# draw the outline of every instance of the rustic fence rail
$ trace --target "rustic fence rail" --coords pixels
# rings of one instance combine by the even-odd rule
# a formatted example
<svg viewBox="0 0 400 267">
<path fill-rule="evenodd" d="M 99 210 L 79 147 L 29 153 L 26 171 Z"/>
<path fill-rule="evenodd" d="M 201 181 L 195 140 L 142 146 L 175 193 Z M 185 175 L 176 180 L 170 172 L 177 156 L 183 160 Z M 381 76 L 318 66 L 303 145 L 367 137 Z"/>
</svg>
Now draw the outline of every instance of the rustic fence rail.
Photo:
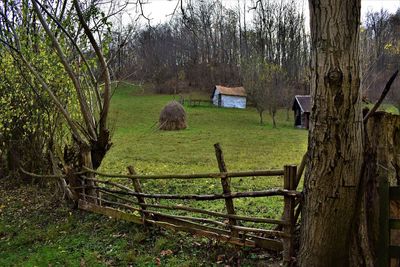
<svg viewBox="0 0 400 267">
<path fill-rule="evenodd" d="M 87 169 L 81 173 L 82 179 L 90 181 L 87 185 L 73 189 L 80 190 L 81 197 L 77 207 L 81 209 L 140 224 L 149 225 L 154 225 L 174 230 L 187 232 L 200 236 L 211 238 L 240 246 L 259 247 L 277 251 L 283 251 L 283 258 L 285 265 L 290 265 L 294 259 L 294 230 L 296 222 L 296 207 L 300 203 L 301 193 L 296 190 L 301 174 L 297 173 L 297 167 L 293 165 L 287 165 L 281 170 L 269 170 L 238 172 L 228 172 L 220 146 L 216 143 L 215 150 L 220 173 L 165 175 L 138 175 L 132 166 L 128 167 L 128 174 L 109 174 Z M 140 181 L 154 179 L 204 179 L 202 178 L 220 179 L 221 185 L 221 193 L 211 194 L 163 194 L 147 193 Z M 271 196 L 281 196 L 283 200 L 283 215 L 281 219 L 247 216 L 236 214 L 234 199 L 239 198 L 270 197 Z M 282 176 L 282 188 L 255 191 L 235 192 L 231 191 L 230 178 L 240 177 L 244 179 L 248 177 L 260 177 L 260 179 L 272 176 Z M 226 213 L 191 207 L 187 204 L 191 201 L 211 201 L 214 200 L 224 200 Z M 151 203 L 151 199 L 185 200 L 184 205 Z M 114 178 L 131 179 L 132 186 L 115 182 Z M 263 225 L 257 228 L 254 224 L 270 224 L 280 226 L 273 229 L 265 229 Z M 102 179 L 89 177 L 89 173 L 93 175 L 102 176 Z M 176 211 L 186 211 L 185 215 L 177 215 Z M 251 222 L 251 226 L 246 226 L 241 222 Z M 171 211 L 175 211 L 173 215 Z"/>
<path fill-rule="evenodd" d="M 186 99 L 182 97 L 179 99 L 179 103 L 183 105 L 187 104 L 188 105 L 193 107 L 196 106 L 212 106 L 213 103 L 212 100 L 198 99 L 191 99 L 193 98 Z"/>
<path fill-rule="evenodd" d="M 210 238 L 240 246 L 259 247 L 282 252 L 285 267 L 295 263 L 294 244 L 294 233 L 295 225 L 300 215 L 302 199 L 302 193 L 296 191 L 305 167 L 306 154 L 298 171 L 296 165 L 287 165 L 281 170 L 262 170 L 238 172 L 228 172 L 220 145 L 214 144 L 219 169 L 220 173 L 177 174 L 161 175 L 138 175 L 132 166 L 128 167 L 128 174 L 108 174 L 85 168 L 81 171 L 63 175 L 57 172 L 53 175 L 39 175 L 28 172 L 21 168 L 22 172 L 33 177 L 55 179 L 64 181 L 66 189 L 74 194 L 71 199 L 79 199 L 77 206 L 81 209 L 132 222 L 145 225 L 154 225 L 178 231 L 184 231 L 199 236 Z M 162 194 L 146 193 L 140 181 L 145 180 L 157 180 L 159 179 L 219 179 L 222 187 L 222 193 L 206 194 Z M 236 214 L 234 199 L 239 198 L 271 197 L 280 195 L 283 199 L 283 213 L 281 219 L 249 216 Z M 282 176 L 282 188 L 255 191 L 235 192 L 231 190 L 231 178 L 239 178 L 244 179 L 257 177 L 264 178 Z M 215 200 L 224 200 L 226 213 L 191 207 L 186 204 L 191 201 L 212 201 Z M 184 200 L 184 205 L 168 202 L 168 204 L 160 204 L 159 199 L 178 200 Z M 68 185 L 64 180 L 73 174 L 74 179 L 81 179 L 81 183 L 72 183 Z M 389 220 L 390 227 L 394 228 L 399 227 L 399 220 Z M 195 215 L 190 217 L 189 214 L 177 215 L 175 211 L 184 211 Z M 275 229 L 265 229 L 264 224 L 276 225 Z M 124 180 L 125 184 L 117 183 L 115 178 Z M 125 180 L 131 180 L 132 186 L 126 184 Z M 393 253 L 397 253 L 397 249 L 392 247 Z M 249 226 L 245 226 L 242 222 L 248 222 Z M 155 198 L 156 202 L 147 201 Z M 207 214 L 208 218 L 200 217 Z M 96 178 L 96 176 L 104 177 L 102 179 Z M 258 223 L 258 227 L 253 226 Z M 174 211 L 170 213 L 165 211 Z"/>
</svg>

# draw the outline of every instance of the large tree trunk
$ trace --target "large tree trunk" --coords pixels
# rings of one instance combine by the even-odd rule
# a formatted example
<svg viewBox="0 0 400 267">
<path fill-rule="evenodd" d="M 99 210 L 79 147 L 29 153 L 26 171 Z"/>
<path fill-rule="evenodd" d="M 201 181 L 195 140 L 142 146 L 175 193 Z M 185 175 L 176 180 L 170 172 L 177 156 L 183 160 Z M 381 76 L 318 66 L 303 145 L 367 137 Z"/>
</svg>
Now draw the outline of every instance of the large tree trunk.
<svg viewBox="0 0 400 267">
<path fill-rule="evenodd" d="M 308 167 L 305 178 L 305 195 L 302 213 L 301 243 L 299 260 L 300 266 L 349 266 L 350 241 L 352 225 L 356 207 L 356 201 L 363 157 L 362 136 L 363 131 L 362 116 L 360 101 L 359 56 L 359 50 L 360 0 L 310 0 L 311 33 L 312 39 L 312 69 L 311 94 L 313 98 L 313 103 L 308 151 Z"/>
</svg>

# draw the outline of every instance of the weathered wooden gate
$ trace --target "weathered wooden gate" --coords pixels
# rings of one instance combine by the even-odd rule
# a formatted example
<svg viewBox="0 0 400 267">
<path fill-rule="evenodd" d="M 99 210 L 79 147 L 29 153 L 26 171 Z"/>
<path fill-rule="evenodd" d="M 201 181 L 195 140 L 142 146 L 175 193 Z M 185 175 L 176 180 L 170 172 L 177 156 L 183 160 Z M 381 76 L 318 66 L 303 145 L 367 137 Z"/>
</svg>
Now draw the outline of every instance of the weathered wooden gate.
<svg viewBox="0 0 400 267">
<path fill-rule="evenodd" d="M 88 211 L 106 215 L 111 217 L 145 225 L 154 225 L 178 231 L 183 231 L 191 233 L 197 236 L 202 236 L 241 246 L 259 247 L 277 251 L 283 251 L 283 259 L 286 265 L 294 261 L 294 227 L 300 212 L 294 208 L 300 203 L 301 193 L 296 191 L 300 178 L 297 172 L 297 167 L 293 165 L 287 165 L 281 170 L 270 170 L 235 172 L 227 172 L 221 151 L 216 147 L 217 156 L 220 172 L 216 173 L 161 175 L 137 175 L 132 167 L 128 167 L 129 174 L 125 175 L 101 173 L 87 168 L 87 173 L 108 178 L 106 179 L 87 178 L 88 174 L 81 177 L 94 182 L 95 186 L 90 187 L 91 191 L 95 190 L 97 196 L 86 194 L 88 187 L 82 188 L 79 208 Z M 217 179 L 221 181 L 222 189 L 220 194 L 159 194 L 145 193 L 140 181 L 150 179 Z M 250 198 L 269 197 L 271 196 L 283 196 L 283 215 L 281 219 L 245 216 L 236 214 L 234 203 L 235 198 Z M 269 177 L 272 176 L 283 176 L 282 188 L 257 191 L 237 192 L 231 192 L 230 178 L 248 179 L 254 177 Z M 158 203 L 147 203 L 148 198 L 158 200 L 163 199 L 192 201 L 203 201 L 224 200 L 226 213 L 192 207 L 185 205 L 162 205 Z M 250 222 L 260 224 L 270 224 L 280 226 L 273 229 L 265 229 L 266 227 L 253 227 L 243 226 L 242 222 Z M 132 188 L 124 184 L 120 184 L 110 180 L 114 178 L 127 179 L 132 182 Z M 176 215 L 173 211 L 184 211 L 193 215 Z M 157 211 L 167 209 L 170 213 Z"/>
<path fill-rule="evenodd" d="M 379 181 L 379 198 L 380 202 L 379 207 L 380 212 L 379 213 L 380 234 L 378 256 L 379 266 L 383 267 L 392 266 L 399 266 L 400 262 L 400 240 L 400 217 L 393 218 L 396 215 L 391 214 L 391 204 L 393 205 L 395 201 L 400 201 L 400 186 L 390 186 L 387 177 L 381 177 Z"/>
</svg>

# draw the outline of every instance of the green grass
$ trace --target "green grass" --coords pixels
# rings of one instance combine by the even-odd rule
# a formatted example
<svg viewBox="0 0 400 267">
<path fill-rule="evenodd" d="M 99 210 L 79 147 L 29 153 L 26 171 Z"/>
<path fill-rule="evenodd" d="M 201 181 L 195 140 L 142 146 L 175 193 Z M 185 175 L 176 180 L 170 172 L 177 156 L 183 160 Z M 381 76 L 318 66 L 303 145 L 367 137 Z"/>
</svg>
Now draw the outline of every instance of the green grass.
<svg viewBox="0 0 400 267">
<path fill-rule="evenodd" d="M 259 118 L 254 109 L 241 110 L 210 107 L 186 107 L 189 128 L 185 130 L 169 132 L 156 130 L 156 125 L 160 111 L 166 103 L 175 98 L 169 95 L 141 95 L 136 93 L 141 89 L 124 86 L 120 86 L 113 97 L 112 108 L 112 116 L 114 124 L 113 146 L 103 163 L 102 169 L 114 172 L 125 172 L 126 166 L 133 164 L 137 172 L 146 174 L 169 173 L 214 172 L 218 170 L 215 158 L 213 144 L 219 142 L 223 149 L 228 169 L 232 171 L 255 169 L 271 169 L 282 168 L 284 164 L 298 164 L 306 148 L 307 131 L 293 128 L 293 120 L 286 121 L 286 113 L 282 111 L 278 115 L 278 129 L 272 128 L 268 114 L 266 114 L 267 125 L 259 125 Z"/>
<path fill-rule="evenodd" d="M 39 189 L 30 187 L 7 191 L 0 183 L 0 266 L 129 266 L 157 266 L 157 262 L 161 261 L 161 266 L 218 266 L 222 264 L 236 265 L 236 260 L 240 260 L 242 266 L 254 266 L 258 264 L 265 264 L 266 252 L 246 249 L 242 250 L 210 240 L 153 228 L 147 230 L 140 226 L 68 208 L 64 203 L 56 201 L 46 191 L 36 194 Z M 126 167 L 133 164 L 137 172 L 143 174 L 157 174 L 218 172 L 218 166 L 215 158 L 213 144 L 219 142 L 224 152 L 226 164 L 229 171 L 241 171 L 261 169 L 282 169 L 285 164 L 298 164 L 306 150 L 307 131 L 294 128 L 292 120 L 286 122 L 286 111 L 278 112 L 278 129 L 273 129 L 268 114 L 265 114 L 266 125 L 259 125 L 258 115 L 254 109 L 239 110 L 210 107 L 186 107 L 189 128 L 182 131 L 170 132 L 158 131 L 156 127 L 160 110 L 175 97 L 168 95 L 151 95 L 138 86 L 122 84 L 116 90 L 112 100 L 111 117 L 113 132 L 113 145 L 103 162 L 101 171 L 113 173 L 127 173 Z M 163 180 L 143 181 L 142 186 L 145 192 L 200 194 L 221 193 L 221 185 L 218 179 L 187 180 Z M 238 214 L 277 218 L 281 215 L 283 203 L 280 197 L 269 198 L 235 199 L 235 204 Z M 260 178 L 232 179 L 232 190 L 238 191 L 262 190 L 282 186 L 282 177 Z M 175 202 L 217 211 L 225 211 L 223 201 L 199 202 L 177 201 Z M 161 203 L 170 203 L 173 201 L 161 201 Z M 178 211 L 175 214 L 186 214 Z"/>
<path fill-rule="evenodd" d="M 127 173 L 126 169 L 127 165 L 133 165 L 138 173 L 145 174 L 162 174 L 181 173 L 218 172 L 218 165 L 215 157 L 213 144 L 219 142 L 223 148 L 226 164 L 229 171 L 241 171 L 261 169 L 283 169 L 284 164 L 299 164 L 306 149 L 307 131 L 294 128 L 292 120 L 286 121 L 286 111 L 278 112 L 278 127 L 273 130 L 270 117 L 266 114 L 266 125 L 260 125 L 257 112 L 251 108 L 245 110 L 210 107 L 192 107 L 186 106 L 188 121 L 188 128 L 181 131 L 159 131 L 156 126 L 160 110 L 170 101 L 175 98 L 170 95 L 145 95 L 139 87 L 124 85 L 120 85 L 116 90 L 112 104 L 112 114 L 115 130 L 113 137 L 114 145 L 102 164 L 102 171 L 114 173 Z M 165 193 L 189 193 L 198 194 L 221 193 L 220 181 L 216 179 L 201 179 L 197 180 L 158 180 L 142 181 L 144 192 Z M 235 199 L 235 203 L 238 213 L 277 218 L 281 215 L 283 204 L 280 198 Z M 243 191 L 262 190 L 279 187 L 283 185 L 282 177 L 232 179 L 232 191 Z M 211 202 L 190 202 L 191 206 L 219 211 L 225 211 L 224 201 L 213 201 Z M 176 201 L 173 203 L 188 204 L 188 202 Z M 160 201 L 164 204 L 172 201 Z"/>
<path fill-rule="evenodd" d="M 0 179 L 0 266 L 129 266 L 155 266 L 158 258 L 164 266 L 201 266 L 207 258 L 203 246 L 216 246 L 205 240 L 197 240 L 199 246 L 193 247 L 194 238 L 181 234 L 174 234 L 173 242 L 169 242 L 171 238 L 171 233 L 154 229 L 148 229 L 132 224 L 77 210 L 73 210 L 57 199 L 50 196 L 50 192 L 33 186 L 27 186 L 8 189 Z M 201 261 L 191 257 L 192 252 L 202 254 Z M 165 250 L 170 250 L 173 254 L 163 255 Z M 217 257 L 213 253 L 212 257 Z"/>
</svg>

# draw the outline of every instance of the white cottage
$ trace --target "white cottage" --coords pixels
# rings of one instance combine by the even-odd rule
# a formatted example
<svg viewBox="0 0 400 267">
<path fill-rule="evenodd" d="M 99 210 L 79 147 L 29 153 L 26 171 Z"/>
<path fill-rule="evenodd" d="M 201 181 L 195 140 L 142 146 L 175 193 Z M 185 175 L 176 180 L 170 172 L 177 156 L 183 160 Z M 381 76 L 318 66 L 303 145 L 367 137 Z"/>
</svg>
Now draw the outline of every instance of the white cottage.
<svg viewBox="0 0 400 267">
<path fill-rule="evenodd" d="M 242 109 L 246 108 L 246 93 L 244 87 L 226 87 L 218 85 L 216 85 L 213 92 L 212 96 L 212 100 L 213 104 L 219 107 L 221 107 L 242 108 Z"/>
</svg>

